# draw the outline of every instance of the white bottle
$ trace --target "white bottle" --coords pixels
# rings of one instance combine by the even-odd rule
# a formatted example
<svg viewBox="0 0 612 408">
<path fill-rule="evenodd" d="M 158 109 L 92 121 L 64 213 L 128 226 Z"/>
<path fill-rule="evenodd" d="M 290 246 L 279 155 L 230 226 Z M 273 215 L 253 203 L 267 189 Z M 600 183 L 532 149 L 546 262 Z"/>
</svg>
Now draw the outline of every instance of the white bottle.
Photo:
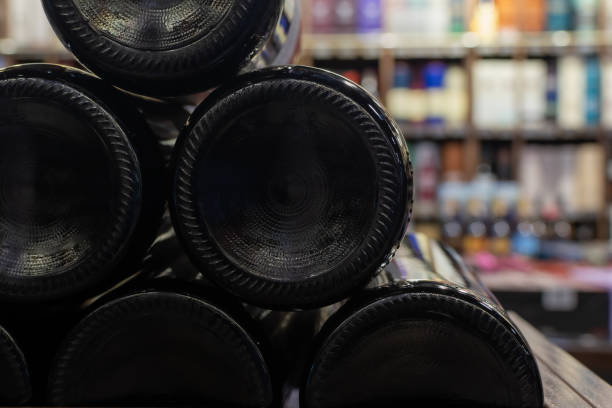
<svg viewBox="0 0 612 408">
<path fill-rule="evenodd" d="M 452 66 L 447 69 L 445 80 L 445 101 L 444 105 L 445 109 L 445 122 L 449 128 L 460 128 L 466 125 L 468 106 L 467 83 L 465 69 L 459 66 Z"/>
<path fill-rule="evenodd" d="M 547 68 L 545 60 L 526 60 L 518 63 L 517 81 L 519 86 L 519 100 L 518 107 L 521 124 L 528 128 L 538 127 L 544 124 L 546 117 L 546 107 L 547 101 L 546 97 L 547 89 Z"/>
<path fill-rule="evenodd" d="M 558 102 L 557 115 L 558 125 L 565 129 L 579 129 L 585 126 L 586 81 L 586 72 L 583 60 L 577 56 L 564 56 L 559 59 L 558 66 Z"/>
<path fill-rule="evenodd" d="M 602 125 L 607 129 L 612 129 L 612 58 L 610 57 L 601 60 L 601 84 L 602 96 L 601 115 Z M 610 8 L 612 9 L 612 4 L 610 4 Z"/>
</svg>

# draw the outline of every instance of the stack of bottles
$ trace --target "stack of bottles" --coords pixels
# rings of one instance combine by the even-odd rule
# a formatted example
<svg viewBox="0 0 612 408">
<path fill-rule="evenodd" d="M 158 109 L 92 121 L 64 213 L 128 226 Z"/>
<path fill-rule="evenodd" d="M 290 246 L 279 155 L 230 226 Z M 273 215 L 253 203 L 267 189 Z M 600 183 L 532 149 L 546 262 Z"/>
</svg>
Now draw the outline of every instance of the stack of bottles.
<svg viewBox="0 0 612 408">
<path fill-rule="evenodd" d="M 91 72 L 50 64 L 17 65 L 0 71 L 0 393 L 0 404 L 71 406 L 171 406 L 278 407 L 298 390 L 301 407 L 428 405 L 538 407 L 543 405 L 542 383 L 533 353 L 502 307 L 452 250 L 422 235 L 405 235 L 412 211 L 413 178 L 408 150 L 400 129 L 370 93 L 340 75 L 308 66 L 259 66 L 293 54 L 292 30 L 299 19 L 299 3 L 291 0 L 216 2 L 203 15 L 196 3 L 140 4 L 78 0 L 43 0 L 46 13 L 60 39 Z M 188 113 L 175 98 L 213 88 L 203 102 Z M 438 70 L 431 81 L 441 84 Z"/>
</svg>

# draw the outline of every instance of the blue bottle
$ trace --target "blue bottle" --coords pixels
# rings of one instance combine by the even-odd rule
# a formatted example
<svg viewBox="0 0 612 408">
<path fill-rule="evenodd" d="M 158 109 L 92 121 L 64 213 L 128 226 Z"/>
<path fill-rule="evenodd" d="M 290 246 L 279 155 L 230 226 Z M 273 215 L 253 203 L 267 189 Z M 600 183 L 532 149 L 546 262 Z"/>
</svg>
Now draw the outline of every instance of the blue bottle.
<svg viewBox="0 0 612 408">
<path fill-rule="evenodd" d="M 588 57 L 586 63 L 586 102 L 585 106 L 586 126 L 596 126 L 599 124 L 600 116 L 600 102 L 601 98 L 600 93 L 600 69 L 599 62 L 597 57 Z"/>
<path fill-rule="evenodd" d="M 548 0 L 547 27 L 548 31 L 568 30 L 572 29 L 571 25 L 572 17 L 570 0 Z"/>
<path fill-rule="evenodd" d="M 443 91 L 444 89 L 444 81 L 446 70 L 446 64 L 439 62 L 431 62 L 426 64 L 423 73 L 424 81 L 427 94 L 428 111 L 426 121 L 427 124 L 432 125 L 442 125 L 444 122 L 444 102 L 445 104 Z"/>
</svg>

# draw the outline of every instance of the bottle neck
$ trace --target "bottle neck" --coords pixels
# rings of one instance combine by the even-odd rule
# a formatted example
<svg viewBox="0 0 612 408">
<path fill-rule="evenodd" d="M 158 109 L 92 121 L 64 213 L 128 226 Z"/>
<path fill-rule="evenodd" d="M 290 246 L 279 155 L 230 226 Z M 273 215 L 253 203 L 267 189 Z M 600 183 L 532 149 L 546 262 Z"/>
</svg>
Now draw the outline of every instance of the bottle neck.
<svg viewBox="0 0 612 408">
<path fill-rule="evenodd" d="M 275 28 L 267 42 L 262 49 L 251 61 L 243 71 L 246 72 L 271 66 L 286 65 L 292 63 L 298 51 L 301 32 L 301 0 L 284 0 L 283 8 Z"/>
</svg>

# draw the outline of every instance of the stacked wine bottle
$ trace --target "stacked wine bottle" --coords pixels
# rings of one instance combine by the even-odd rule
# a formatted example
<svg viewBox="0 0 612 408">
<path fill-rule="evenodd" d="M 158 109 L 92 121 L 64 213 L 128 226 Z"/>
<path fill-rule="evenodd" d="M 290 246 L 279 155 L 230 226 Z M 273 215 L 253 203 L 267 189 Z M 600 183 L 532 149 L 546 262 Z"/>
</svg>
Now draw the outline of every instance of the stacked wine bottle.
<svg viewBox="0 0 612 408">
<path fill-rule="evenodd" d="M 301 408 L 380 407 L 411 403 L 418 406 L 542 407 L 542 384 L 529 346 L 494 297 L 451 250 L 421 235 L 406 235 L 412 204 L 412 171 L 403 134 L 374 97 L 345 78 L 321 69 L 289 65 L 299 39 L 300 0 L 171 0 L 42 0 L 49 20 L 62 41 L 88 71 L 46 64 L 20 65 L 0 71 L 0 375 L 0 405 L 279 407 L 298 390 Z M 180 97 L 213 89 L 194 110 L 185 108 Z"/>
</svg>

